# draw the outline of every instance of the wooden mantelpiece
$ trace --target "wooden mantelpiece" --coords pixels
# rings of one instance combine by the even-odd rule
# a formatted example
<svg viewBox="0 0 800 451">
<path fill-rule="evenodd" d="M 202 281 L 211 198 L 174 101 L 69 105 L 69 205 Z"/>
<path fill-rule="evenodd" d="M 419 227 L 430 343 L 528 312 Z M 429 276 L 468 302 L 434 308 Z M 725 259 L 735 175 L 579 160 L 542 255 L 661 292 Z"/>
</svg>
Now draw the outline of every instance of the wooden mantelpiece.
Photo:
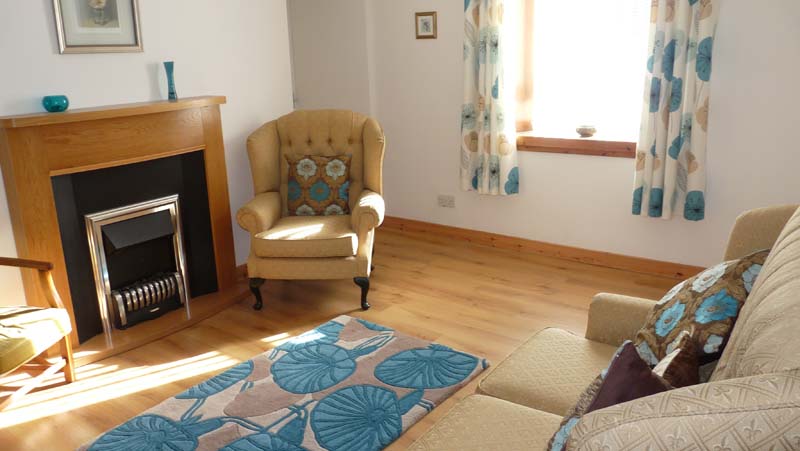
<svg viewBox="0 0 800 451">
<path fill-rule="evenodd" d="M 227 101 L 223 96 L 207 96 L 183 99 L 175 102 L 160 101 L 71 110 L 63 113 L 43 113 L 0 118 L 0 158 L 18 257 L 52 262 L 56 286 L 74 322 L 74 316 L 51 179 L 55 176 L 139 162 L 197 151 L 203 151 L 219 292 L 196 299 L 222 304 L 220 293 L 238 297 L 226 168 L 219 106 Z M 23 282 L 28 305 L 47 306 L 33 274 L 23 273 Z M 128 349 L 135 346 L 139 340 L 130 336 L 123 341 Z M 100 354 L 107 355 L 115 350 L 95 346 Z M 213 305 L 200 309 L 208 313 L 216 310 Z M 141 340 L 148 339 L 160 334 L 143 334 Z M 70 338 L 77 345 L 77 335 L 74 330 Z M 192 299 L 193 309 L 197 301 Z"/>
</svg>

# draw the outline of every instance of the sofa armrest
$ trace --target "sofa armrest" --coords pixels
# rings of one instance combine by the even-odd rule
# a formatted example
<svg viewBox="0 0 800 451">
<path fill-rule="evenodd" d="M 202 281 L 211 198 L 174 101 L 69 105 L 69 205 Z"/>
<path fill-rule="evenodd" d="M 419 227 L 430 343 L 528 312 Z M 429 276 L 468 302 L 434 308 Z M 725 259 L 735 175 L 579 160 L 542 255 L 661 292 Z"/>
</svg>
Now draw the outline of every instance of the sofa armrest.
<svg viewBox="0 0 800 451">
<path fill-rule="evenodd" d="M 590 304 L 587 329 L 585 337 L 590 340 L 617 346 L 628 340 L 633 338 L 637 331 L 641 328 L 654 305 L 653 300 L 622 295 L 605 293 L 600 293 L 595 296 Z"/>
<path fill-rule="evenodd" d="M 581 418 L 570 434 L 567 449 L 573 451 L 610 449 L 724 449 L 743 450 L 786 449 L 788 444 L 796 445 L 800 432 L 800 424 L 797 413 L 800 408 L 800 369 L 787 372 L 768 374 L 695 385 L 668 391 L 591 412 Z M 637 444 L 634 448 L 623 445 Z"/>
<path fill-rule="evenodd" d="M 237 215 L 237 221 L 239 225 L 253 235 L 268 230 L 277 222 L 281 215 L 281 207 L 280 194 L 277 192 L 268 192 L 259 194 L 238 210 Z"/>
<path fill-rule="evenodd" d="M 385 203 L 381 195 L 369 190 L 363 190 L 353 209 L 351 216 L 351 224 L 354 230 L 358 233 L 371 230 L 378 227 L 383 221 L 385 213 Z"/>
</svg>

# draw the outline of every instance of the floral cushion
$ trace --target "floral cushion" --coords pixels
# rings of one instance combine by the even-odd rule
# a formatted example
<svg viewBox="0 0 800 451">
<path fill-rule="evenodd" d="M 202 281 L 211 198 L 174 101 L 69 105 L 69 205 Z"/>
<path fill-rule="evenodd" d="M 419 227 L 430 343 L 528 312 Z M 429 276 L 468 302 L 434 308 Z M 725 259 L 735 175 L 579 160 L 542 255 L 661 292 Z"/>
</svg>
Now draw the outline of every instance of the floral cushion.
<svg viewBox="0 0 800 451">
<path fill-rule="evenodd" d="M 756 278 L 770 250 L 762 250 L 739 259 L 725 262 L 712 267 L 672 288 L 654 307 L 644 326 L 637 334 L 634 341 L 642 358 L 653 366 L 678 347 L 683 332 L 687 332 L 691 335 L 700 365 L 719 359 L 741 308 L 752 288 Z"/>
<path fill-rule="evenodd" d="M 559 451 L 564 450 L 571 431 L 579 421 L 582 416 L 590 412 L 614 405 L 665 391 L 672 388 L 668 382 L 651 370 L 649 364 L 642 359 L 631 341 L 626 341 L 616 352 L 609 365 L 584 391 L 580 396 L 576 404 L 563 419 L 559 428 L 550 440 L 547 446 L 546 451 Z"/>
<path fill-rule="evenodd" d="M 351 155 L 339 155 L 330 157 L 309 155 L 298 157 L 286 155 L 288 166 L 287 207 L 289 216 L 345 215 L 350 213 L 349 204 L 350 172 Z"/>
</svg>

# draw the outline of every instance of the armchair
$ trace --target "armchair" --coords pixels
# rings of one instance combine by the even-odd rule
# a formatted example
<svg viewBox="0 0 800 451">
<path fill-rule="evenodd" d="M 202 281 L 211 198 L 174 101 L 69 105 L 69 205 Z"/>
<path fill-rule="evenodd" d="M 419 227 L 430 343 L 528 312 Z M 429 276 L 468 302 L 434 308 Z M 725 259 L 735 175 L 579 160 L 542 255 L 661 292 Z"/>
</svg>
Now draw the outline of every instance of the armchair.
<svg viewBox="0 0 800 451">
<path fill-rule="evenodd" d="M 253 309 L 260 310 L 264 304 L 260 290 L 266 279 L 292 280 L 297 279 L 331 279 L 352 278 L 361 289 L 361 307 L 365 310 L 370 307 L 367 297 L 370 285 L 375 229 L 382 223 L 385 210 L 382 185 L 382 168 L 385 144 L 382 129 L 375 120 L 355 112 L 340 110 L 317 110 L 313 111 L 297 111 L 265 124 L 250 135 L 247 142 L 255 196 L 237 212 L 237 223 L 251 235 L 251 249 L 247 264 L 250 287 L 256 299 Z M 349 200 L 350 214 L 335 216 L 289 216 L 287 206 L 288 164 L 284 156 L 332 156 L 341 154 L 351 154 Z"/>
<path fill-rule="evenodd" d="M 47 378 L 62 370 L 67 384 L 75 381 L 74 363 L 69 335 L 72 330 L 69 315 L 63 304 L 55 287 L 51 273 L 52 263 L 24 259 L 0 257 L 0 266 L 6 266 L 36 270 L 46 299 L 50 308 L 43 308 L 23 306 L 0 307 L 0 375 L 8 374 L 20 367 L 39 374 L 14 392 L 0 401 L 0 411 L 29 392 Z M 46 351 L 56 344 L 60 345 L 61 358 L 54 362 L 45 358 Z M 37 358 L 39 363 L 28 363 Z"/>
</svg>

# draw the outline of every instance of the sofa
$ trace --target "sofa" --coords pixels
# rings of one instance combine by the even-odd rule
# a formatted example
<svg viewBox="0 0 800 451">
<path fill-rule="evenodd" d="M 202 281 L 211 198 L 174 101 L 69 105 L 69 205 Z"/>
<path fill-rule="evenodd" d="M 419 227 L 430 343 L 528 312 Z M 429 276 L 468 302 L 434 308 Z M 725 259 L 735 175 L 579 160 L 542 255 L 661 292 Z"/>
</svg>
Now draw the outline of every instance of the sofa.
<svg viewBox="0 0 800 451">
<path fill-rule="evenodd" d="M 672 390 L 594 411 L 584 416 L 574 428 L 567 444 L 568 450 L 737 450 L 800 449 L 800 209 L 794 205 L 758 209 L 744 213 L 736 220 L 725 251 L 724 260 L 736 259 L 761 249 L 772 249 L 740 314 L 722 355 L 708 382 Z M 560 329 L 546 329 L 537 333 L 502 362 L 478 384 L 477 393 L 466 397 L 411 446 L 412 450 L 507 451 L 544 449 L 565 415 L 585 388 L 606 366 L 619 345 L 637 333 L 655 302 L 651 300 L 611 294 L 598 294 L 590 303 L 586 335 L 582 337 Z"/>
</svg>

